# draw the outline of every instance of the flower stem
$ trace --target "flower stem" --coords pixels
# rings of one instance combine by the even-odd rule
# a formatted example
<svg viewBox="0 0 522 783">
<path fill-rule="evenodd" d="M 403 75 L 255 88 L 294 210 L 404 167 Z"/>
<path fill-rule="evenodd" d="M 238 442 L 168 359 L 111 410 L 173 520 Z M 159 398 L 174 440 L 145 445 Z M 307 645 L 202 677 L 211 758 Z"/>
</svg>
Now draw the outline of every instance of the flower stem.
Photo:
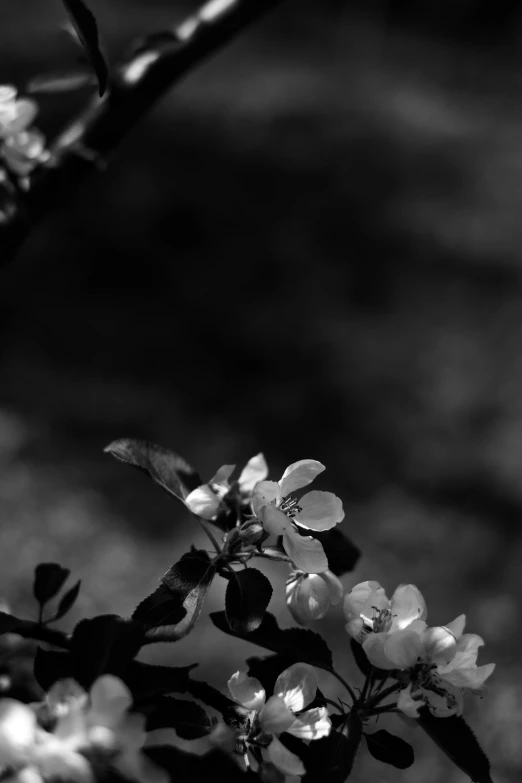
<svg viewBox="0 0 522 783">
<path fill-rule="evenodd" d="M 203 519 L 197 517 L 203 529 L 207 535 L 214 547 L 217 555 L 220 555 L 222 551 L 220 546 L 213 534 L 209 529 Z"/>
<path fill-rule="evenodd" d="M 327 671 L 335 677 L 345 688 L 349 694 L 351 699 L 354 704 L 357 700 L 355 693 L 352 688 L 344 679 L 341 675 L 340 675 L 332 668 L 324 666 L 320 666 L 326 671 Z"/>
</svg>

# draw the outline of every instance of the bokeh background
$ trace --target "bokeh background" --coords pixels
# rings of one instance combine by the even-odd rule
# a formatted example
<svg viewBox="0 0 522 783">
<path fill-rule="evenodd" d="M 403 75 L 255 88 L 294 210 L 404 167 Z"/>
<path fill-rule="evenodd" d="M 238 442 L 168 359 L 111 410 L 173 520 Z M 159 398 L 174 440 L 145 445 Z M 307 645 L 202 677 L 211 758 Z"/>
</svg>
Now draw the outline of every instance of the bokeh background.
<svg viewBox="0 0 522 783">
<path fill-rule="evenodd" d="M 290 0 L 185 80 L 132 132 L 104 174 L 97 175 L 34 233 L 0 278 L 0 590 L 16 613 L 35 613 L 31 598 L 32 569 L 41 560 L 58 560 L 84 581 L 80 600 L 67 622 L 106 611 L 128 614 L 191 542 L 205 547 L 204 537 L 179 506 L 141 476 L 103 454 L 104 445 L 121 436 L 144 437 L 180 452 L 208 478 L 221 463 L 242 462 L 263 449 L 276 479 L 288 463 L 306 457 L 320 459 L 328 469 L 320 485 L 341 495 L 347 511 L 343 529 L 365 553 L 354 574 L 345 578 L 346 588 L 363 579 L 378 579 L 391 592 L 399 582 L 414 582 L 426 596 L 431 624 L 442 624 L 466 611 L 470 629 L 488 640 L 481 659 L 498 665 L 483 702 L 471 698 L 467 715 L 492 758 L 497 783 L 519 782 L 522 771 L 522 603 L 522 11 L 518 2 L 482 0 L 364 0 L 357 2 Z M 0 81 L 24 86 L 35 74 L 73 64 L 77 53 L 59 25 L 65 20 L 60 0 L 4 0 L 0 6 Z M 153 0 L 91 0 L 113 63 L 133 39 L 178 22 L 196 3 Z M 221 637 L 205 616 L 191 636 L 174 646 L 157 645 L 147 657 L 180 665 L 201 659 L 199 674 L 220 687 L 256 648 Z M 462 783 L 465 779 L 422 734 L 396 722 L 394 728 L 418 748 L 417 765 L 402 772 L 361 755 L 353 783 Z M 40 127 L 50 136 L 84 103 L 86 94 L 41 97 Z M 333 647 L 341 671 L 356 680 L 340 608 L 316 625 Z M 269 572 L 278 587 L 271 608 L 290 626 L 282 600 L 284 568 Z M 214 585 L 207 609 L 222 608 L 223 585 Z"/>
</svg>

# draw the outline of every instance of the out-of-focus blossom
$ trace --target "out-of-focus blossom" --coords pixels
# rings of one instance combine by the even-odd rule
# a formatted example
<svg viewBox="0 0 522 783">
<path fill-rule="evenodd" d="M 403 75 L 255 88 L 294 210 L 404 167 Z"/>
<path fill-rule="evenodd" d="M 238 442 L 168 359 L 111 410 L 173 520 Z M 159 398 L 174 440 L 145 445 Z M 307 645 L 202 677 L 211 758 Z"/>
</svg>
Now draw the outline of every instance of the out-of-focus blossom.
<svg viewBox="0 0 522 783">
<path fill-rule="evenodd" d="M 0 770 L 15 770 L 20 781 L 25 780 L 35 783 L 58 778 L 81 783 L 91 783 L 95 780 L 90 761 L 95 758 L 97 766 L 105 763 L 128 778 L 145 783 L 168 783 L 168 774 L 140 752 L 146 740 L 145 718 L 142 714 L 128 712 L 133 702 L 130 692 L 121 680 L 111 675 L 104 675 L 94 683 L 88 695 L 74 680 L 60 680 L 50 689 L 43 706 L 48 720 L 53 726 L 52 732 L 39 727 L 36 709 L 11 699 L 0 700 Z"/>
<path fill-rule="evenodd" d="M 25 177 L 40 163 L 48 160 L 50 155 L 45 146 L 45 138 L 39 130 L 31 126 L 38 112 L 38 105 L 34 100 L 18 98 L 16 89 L 10 85 L 2 85 L 0 89 L 0 139 L 3 143 L 1 147 L 1 152 L 7 168 L 19 177 Z"/>
<path fill-rule="evenodd" d="M 201 518 L 213 521 L 223 507 L 223 501 L 233 488 L 229 480 L 235 469 L 236 465 L 223 465 L 209 482 L 198 487 L 185 498 L 185 503 L 192 512 Z M 263 454 L 260 453 L 250 459 L 242 471 L 237 481 L 237 485 L 240 502 L 249 503 L 255 485 L 268 476 L 268 468 Z"/>
<path fill-rule="evenodd" d="M 273 695 L 267 699 L 264 688 L 258 680 L 238 671 L 230 678 L 228 685 L 232 698 L 248 712 L 245 722 L 245 729 L 238 738 L 238 745 L 245 758 L 246 763 L 255 771 L 261 766 L 271 764 L 286 775 L 304 775 L 306 771 L 302 762 L 294 753 L 290 752 L 278 738 L 284 731 L 304 740 L 316 740 L 329 735 L 331 728 L 331 723 L 326 706 L 303 711 L 315 698 L 317 690 L 317 679 L 313 667 L 304 663 L 297 663 L 282 672 L 275 683 Z"/>
<path fill-rule="evenodd" d="M 307 625 L 310 621 L 320 619 L 325 616 L 330 606 L 341 602 L 343 595 L 343 587 L 341 582 L 332 572 L 328 570 L 319 574 L 308 574 L 297 570 L 293 570 L 286 582 L 286 599 L 289 610 L 296 621 L 301 625 Z"/>
<path fill-rule="evenodd" d="M 321 543 L 313 537 L 300 535 L 298 528 L 319 531 L 329 530 L 343 520 L 344 514 L 341 500 L 332 493 L 320 491 L 311 491 L 305 494 L 298 500 L 292 497 L 293 492 L 310 484 L 326 467 L 316 460 L 306 459 L 291 464 L 285 471 L 280 481 L 260 481 L 254 488 L 252 496 L 252 508 L 255 515 L 262 524 L 268 534 L 282 536 L 284 549 L 298 570 L 311 574 L 317 574 L 328 570 L 328 562 Z"/>
</svg>

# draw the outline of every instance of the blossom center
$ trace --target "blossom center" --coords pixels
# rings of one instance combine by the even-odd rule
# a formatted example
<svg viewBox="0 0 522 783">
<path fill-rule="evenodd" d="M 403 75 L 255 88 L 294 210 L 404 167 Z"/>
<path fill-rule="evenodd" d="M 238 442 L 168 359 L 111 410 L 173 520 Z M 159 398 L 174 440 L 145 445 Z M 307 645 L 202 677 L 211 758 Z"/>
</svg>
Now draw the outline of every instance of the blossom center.
<svg viewBox="0 0 522 783">
<path fill-rule="evenodd" d="M 286 496 L 281 502 L 279 506 L 280 510 L 284 513 L 289 517 L 292 518 L 298 513 L 302 512 L 302 507 L 298 506 L 298 501 L 290 496 Z"/>
</svg>

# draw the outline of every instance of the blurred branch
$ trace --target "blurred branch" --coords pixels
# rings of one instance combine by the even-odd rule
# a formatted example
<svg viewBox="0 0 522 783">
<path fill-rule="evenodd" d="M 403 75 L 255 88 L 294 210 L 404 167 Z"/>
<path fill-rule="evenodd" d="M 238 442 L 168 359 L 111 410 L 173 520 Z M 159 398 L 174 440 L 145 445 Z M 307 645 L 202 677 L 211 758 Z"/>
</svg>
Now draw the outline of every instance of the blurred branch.
<svg viewBox="0 0 522 783">
<path fill-rule="evenodd" d="M 65 202 L 67 197 L 91 172 L 105 168 L 107 157 L 157 100 L 197 65 L 222 47 L 249 24 L 264 13 L 280 4 L 283 0 L 211 0 L 176 28 L 150 37 L 113 71 L 108 92 L 102 99 L 96 97 L 85 110 L 66 127 L 51 146 L 51 160 L 33 172 L 29 188 L 25 191 L 4 187 L 5 193 L 0 192 L 0 201 L 9 202 L 3 213 L 8 216 L 0 226 L 0 267 L 12 258 L 28 236 L 35 223 Z"/>
</svg>

